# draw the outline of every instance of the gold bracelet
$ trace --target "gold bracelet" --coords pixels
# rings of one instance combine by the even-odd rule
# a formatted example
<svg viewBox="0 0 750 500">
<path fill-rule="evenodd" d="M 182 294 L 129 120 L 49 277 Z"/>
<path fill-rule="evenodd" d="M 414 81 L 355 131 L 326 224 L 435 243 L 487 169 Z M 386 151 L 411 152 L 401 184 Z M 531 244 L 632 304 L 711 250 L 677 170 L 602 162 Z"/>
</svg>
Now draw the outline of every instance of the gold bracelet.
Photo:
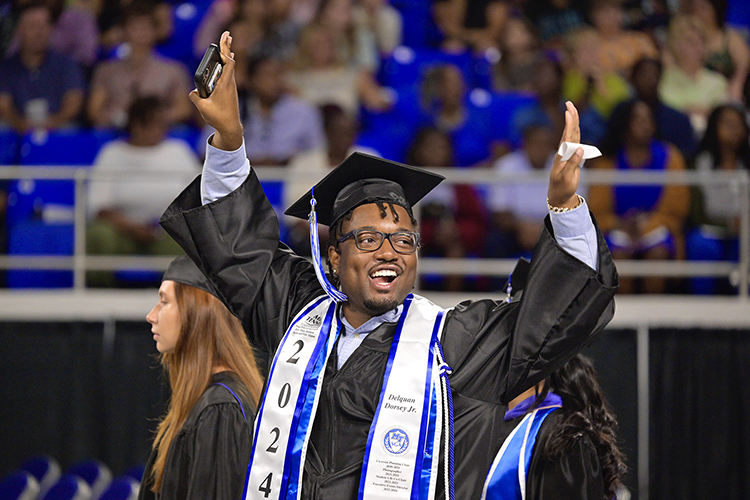
<svg viewBox="0 0 750 500">
<path fill-rule="evenodd" d="M 575 207 L 569 208 L 571 207 L 558 207 L 550 205 L 549 199 L 547 199 L 547 205 L 549 210 L 554 213 L 564 213 L 579 207 L 584 203 L 583 197 L 577 194 L 578 198 L 578 203 Z"/>
</svg>

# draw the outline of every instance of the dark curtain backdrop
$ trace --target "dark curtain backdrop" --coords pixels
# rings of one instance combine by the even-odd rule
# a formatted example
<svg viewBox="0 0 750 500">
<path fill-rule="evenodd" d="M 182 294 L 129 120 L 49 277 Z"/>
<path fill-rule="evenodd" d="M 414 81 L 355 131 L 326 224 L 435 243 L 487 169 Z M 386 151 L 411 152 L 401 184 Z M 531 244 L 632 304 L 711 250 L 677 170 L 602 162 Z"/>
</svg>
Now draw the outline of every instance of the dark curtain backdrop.
<svg viewBox="0 0 750 500">
<path fill-rule="evenodd" d="M 657 499 L 671 498 L 683 500 L 724 499 L 750 499 L 750 330 L 720 331 L 696 329 L 677 332 L 659 329 L 651 331 L 650 354 L 651 419 L 650 424 L 650 497 Z"/>
<path fill-rule="evenodd" d="M 39 454 L 48 454 L 58 460 L 64 468 L 80 460 L 96 458 L 108 465 L 116 476 L 133 466 L 143 464 L 148 456 L 155 420 L 162 414 L 168 394 L 161 371 L 154 356 L 156 352 L 149 325 L 145 322 L 121 322 L 106 326 L 102 323 L 47 323 L 25 322 L 0 323 L 0 474 L 4 474 L 18 466 L 26 459 Z"/>
<path fill-rule="evenodd" d="M 0 322 L 0 475 L 4 475 L 30 457 L 44 453 L 55 457 L 64 468 L 82 459 L 96 458 L 109 465 L 115 475 L 146 461 L 157 418 L 163 413 L 168 392 L 155 356 L 156 352 L 147 322 L 86 323 Z M 651 394 L 650 498 L 721 499 L 750 499 L 750 396 L 750 331 L 658 329 L 651 332 L 650 386 Z M 637 419 L 636 346 L 634 330 L 609 330 L 602 333 L 584 352 L 593 359 L 603 389 L 620 423 L 620 445 L 626 454 L 630 470 L 624 482 L 637 500 Z"/>
</svg>

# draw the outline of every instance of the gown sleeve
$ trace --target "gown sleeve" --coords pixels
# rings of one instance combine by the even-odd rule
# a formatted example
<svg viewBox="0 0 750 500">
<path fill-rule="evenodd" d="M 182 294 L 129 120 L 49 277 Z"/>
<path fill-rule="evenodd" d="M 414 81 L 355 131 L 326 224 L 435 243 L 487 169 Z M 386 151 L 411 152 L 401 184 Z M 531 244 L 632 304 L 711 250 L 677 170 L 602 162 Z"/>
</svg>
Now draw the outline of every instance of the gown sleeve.
<svg viewBox="0 0 750 500">
<path fill-rule="evenodd" d="M 593 269 L 563 250 L 555 240 L 548 216 L 532 258 L 527 284 L 519 299 L 511 302 L 484 300 L 461 303 L 448 313 L 442 339 L 446 360 L 453 370 L 450 380 L 452 389 L 467 397 L 502 405 L 543 379 L 565 363 L 600 332 L 614 315 L 614 296 L 618 282 L 617 273 L 604 238 L 597 227 L 599 271 Z"/>
<path fill-rule="evenodd" d="M 267 199 L 255 172 L 251 170 L 247 178 L 238 189 L 223 197 L 205 205 L 201 204 L 200 177 L 196 178 L 167 209 L 159 222 L 197 265 L 218 291 L 219 297 L 242 322 L 252 345 L 272 354 L 289 322 L 304 305 L 323 293 L 310 263 L 305 259 L 296 255 L 280 242 L 279 224 L 275 212 Z"/>
<path fill-rule="evenodd" d="M 188 482 L 186 500 L 203 500 L 207 499 L 224 500 L 236 500 L 242 497 L 252 443 L 248 425 L 237 406 L 233 402 L 209 406 L 202 411 L 193 436 L 192 458 L 186 478 Z"/>
</svg>

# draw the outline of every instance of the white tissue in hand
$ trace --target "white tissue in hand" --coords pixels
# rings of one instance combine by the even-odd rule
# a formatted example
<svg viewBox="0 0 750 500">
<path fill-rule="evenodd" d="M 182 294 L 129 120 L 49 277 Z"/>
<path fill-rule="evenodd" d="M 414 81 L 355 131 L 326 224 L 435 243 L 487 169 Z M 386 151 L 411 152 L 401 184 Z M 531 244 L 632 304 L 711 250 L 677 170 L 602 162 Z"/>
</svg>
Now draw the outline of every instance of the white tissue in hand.
<svg viewBox="0 0 750 500">
<path fill-rule="evenodd" d="M 568 161 L 579 147 L 583 148 L 583 160 L 590 159 L 598 157 L 602 154 L 598 148 L 594 146 L 570 142 L 563 142 L 559 148 L 558 153 L 563 161 Z"/>
</svg>

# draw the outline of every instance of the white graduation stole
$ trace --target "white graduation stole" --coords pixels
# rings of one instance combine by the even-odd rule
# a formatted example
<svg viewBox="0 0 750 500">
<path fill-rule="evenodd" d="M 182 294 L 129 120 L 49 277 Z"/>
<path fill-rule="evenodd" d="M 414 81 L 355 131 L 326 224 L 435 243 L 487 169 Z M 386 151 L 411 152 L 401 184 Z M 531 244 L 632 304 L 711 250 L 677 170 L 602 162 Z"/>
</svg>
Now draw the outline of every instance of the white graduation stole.
<svg viewBox="0 0 750 500">
<path fill-rule="evenodd" d="M 409 295 L 404 303 L 404 307 L 391 348 L 379 404 L 370 431 L 360 486 L 359 499 L 417 499 L 434 497 L 442 423 L 442 413 L 437 356 L 437 345 L 444 318 L 443 310 L 426 299 Z M 296 316 L 281 342 L 273 361 L 262 401 L 256 420 L 254 444 L 245 487 L 245 500 L 288 500 L 300 498 L 305 456 L 328 360 L 341 326 L 335 314 L 336 302 L 326 297 L 320 297 L 307 306 Z"/>
</svg>

